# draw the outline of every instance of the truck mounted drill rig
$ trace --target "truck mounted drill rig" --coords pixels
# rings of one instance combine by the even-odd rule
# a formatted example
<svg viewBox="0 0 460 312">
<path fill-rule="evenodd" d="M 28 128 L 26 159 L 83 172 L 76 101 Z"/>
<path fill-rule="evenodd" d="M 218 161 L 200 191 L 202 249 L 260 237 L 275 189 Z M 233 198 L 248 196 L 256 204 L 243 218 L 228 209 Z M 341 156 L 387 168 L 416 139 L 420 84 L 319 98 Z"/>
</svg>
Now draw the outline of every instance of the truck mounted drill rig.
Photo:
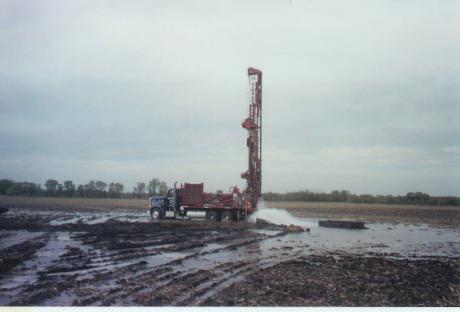
<svg viewBox="0 0 460 312">
<path fill-rule="evenodd" d="M 160 219 L 166 217 L 176 217 L 178 216 L 185 217 L 189 211 L 201 211 L 206 213 L 206 219 L 214 221 L 237 221 L 244 220 L 257 209 L 257 205 L 261 197 L 262 167 L 262 71 L 254 68 L 248 68 L 249 86 L 249 116 L 242 122 L 242 127 L 248 131 L 247 145 L 248 149 L 248 170 L 242 173 L 241 177 L 246 180 L 246 184 L 242 194 L 239 190 L 237 186 L 231 187 L 229 193 L 217 194 L 203 192 L 203 183 L 195 184 L 185 183 L 178 187 L 175 183 L 174 188 L 168 190 L 168 195 L 164 197 L 156 196 L 150 198 L 150 214 L 153 219 Z"/>
</svg>

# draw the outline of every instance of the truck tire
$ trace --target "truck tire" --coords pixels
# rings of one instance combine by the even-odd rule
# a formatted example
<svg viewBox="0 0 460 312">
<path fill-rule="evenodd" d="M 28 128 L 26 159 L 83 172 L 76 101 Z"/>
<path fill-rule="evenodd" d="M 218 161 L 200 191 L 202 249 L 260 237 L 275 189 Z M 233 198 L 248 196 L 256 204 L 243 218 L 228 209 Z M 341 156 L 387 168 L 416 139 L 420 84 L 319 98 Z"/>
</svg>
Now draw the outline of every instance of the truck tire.
<svg viewBox="0 0 460 312">
<path fill-rule="evenodd" d="M 222 214 L 221 218 L 221 222 L 231 222 L 235 220 L 234 215 L 234 213 L 230 211 L 224 211 Z"/>
<path fill-rule="evenodd" d="M 207 211 L 206 214 L 206 219 L 209 221 L 218 221 L 218 213 L 215 211 Z"/>
<path fill-rule="evenodd" d="M 152 219 L 157 219 L 157 220 L 162 218 L 162 214 L 160 208 L 156 207 L 155 207 L 150 210 L 150 214 Z"/>
</svg>

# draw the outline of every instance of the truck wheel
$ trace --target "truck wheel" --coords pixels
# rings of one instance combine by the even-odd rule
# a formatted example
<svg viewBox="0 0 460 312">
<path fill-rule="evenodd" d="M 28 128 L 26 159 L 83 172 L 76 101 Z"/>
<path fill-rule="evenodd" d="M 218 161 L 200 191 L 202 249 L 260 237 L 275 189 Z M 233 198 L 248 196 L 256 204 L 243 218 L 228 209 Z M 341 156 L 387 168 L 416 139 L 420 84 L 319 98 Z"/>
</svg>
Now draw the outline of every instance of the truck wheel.
<svg viewBox="0 0 460 312">
<path fill-rule="evenodd" d="M 222 213 L 221 222 L 230 222 L 234 221 L 234 216 L 233 212 L 229 211 L 225 211 Z"/>
<path fill-rule="evenodd" d="M 218 221 L 218 215 L 216 211 L 207 211 L 206 214 L 206 219 L 210 221 Z"/>
<path fill-rule="evenodd" d="M 158 207 L 157 207 L 150 209 L 150 214 L 152 219 L 161 219 L 162 216 L 161 211 Z"/>
</svg>

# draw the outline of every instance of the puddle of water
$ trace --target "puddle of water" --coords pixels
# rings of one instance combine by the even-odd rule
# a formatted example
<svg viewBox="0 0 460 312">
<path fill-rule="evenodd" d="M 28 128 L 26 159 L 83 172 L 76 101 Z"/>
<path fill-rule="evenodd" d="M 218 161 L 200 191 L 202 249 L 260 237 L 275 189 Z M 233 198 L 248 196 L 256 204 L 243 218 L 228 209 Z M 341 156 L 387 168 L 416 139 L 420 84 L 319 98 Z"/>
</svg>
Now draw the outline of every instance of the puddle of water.
<svg viewBox="0 0 460 312">
<path fill-rule="evenodd" d="M 199 252 L 202 253 L 212 252 L 223 248 L 227 245 L 220 243 L 209 243 L 204 246 L 205 247 L 200 247 Z"/>
<path fill-rule="evenodd" d="M 355 230 L 318 227 L 318 218 L 302 218 L 294 217 L 284 209 L 268 208 L 261 202 L 256 213 L 251 216 L 252 221 L 260 218 L 276 224 L 293 224 L 309 228 L 311 232 L 290 234 L 282 237 L 264 240 L 261 244 L 261 250 L 280 249 L 291 246 L 296 253 L 300 246 L 308 242 L 309 248 L 300 248 L 301 253 L 307 253 L 339 250 L 349 252 L 365 253 L 370 252 L 397 253 L 405 257 L 418 257 L 441 256 L 460 257 L 460 228 L 437 228 L 424 224 L 380 223 L 366 223 L 367 230 Z M 261 231 L 257 233 L 271 235 L 266 231 Z M 289 241 L 291 237 L 295 241 Z"/>
<path fill-rule="evenodd" d="M 7 248 L 24 242 L 38 237 L 44 234 L 44 232 L 31 232 L 24 230 L 17 231 L 13 231 L 1 230 L 0 233 L 0 251 Z"/>
<path fill-rule="evenodd" d="M 139 260 L 145 260 L 147 263 L 148 267 L 154 267 L 158 266 L 163 265 L 174 260 L 177 260 L 182 259 L 188 256 L 194 254 L 191 252 L 164 252 L 162 253 L 145 257 L 139 258 Z"/>
<path fill-rule="evenodd" d="M 134 215 L 130 214 L 132 215 L 126 215 L 115 217 L 113 219 L 118 221 L 129 222 L 150 222 L 150 216 L 146 217 L 144 214 Z"/>
<path fill-rule="evenodd" d="M 250 229 L 249 231 L 259 234 L 263 234 L 269 236 L 273 236 L 278 234 L 282 232 L 282 231 L 275 230 L 261 229 Z"/>
<path fill-rule="evenodd" d="M 77 295 L 70 291 L 63 291 L 57 296 L 51 298 L 44 301 L 39 305 L 44 306 L 70 306 L 72 305 L 74 301 L 78 299 Z"/>
<path fill-rule="evenodd" d="M 291 225 L 291 224 L 300 226 L 304 228 L 308 228 L 317 227 L 318 223 L 313 221 L 315 219 L 299 218 L 295 217 L 287 211 L 283 209 L 269 208 L 264 207 L 263 201 L 261 202 L 256 212 L 250 216 L 249 221 L 254 223 L 258 219 L 262 219 L 277 225 Z"/>
<path fill-rule="evenodd" d="M 109 220 L 114 220 L 130 222 L 150 222 L 150 219 L 148 215 L 144 213 L 130 213 L 114 212 L 110 213 L 98 212 L 93 213 L 81 213 L 79 214 L 65 213 L 55 218 L 48 223 L 51 225 L 73 224 L 79 222 L 86 224 L 94 224 L 103 223 Z"/>
<path fill-rule="evenodd" d="M 49 224 L 52 225 L 72 224 L 76 223 L 82 218 L 79 216 L 66 216 L 62 217 L 59 217 L 55 219 L 50 221 Z"/>
<path fill-rule="evenodd" d="M 19 293 L 28 286 L 34 284 L 38 279 L 38 272 L 44 270 L 51 265 L 54 261 L 58 260 L 59 256 L 66 252 L 66 246 L 78 245 L 78 243 L 71 239 L 69 232 L 55 232 L 48 240 L 46 245 L 36 251 L 33 258 L 23 262 L 20 266 L 15 268 L 6 276 L 0 280 L 0 285 L 7 285 L 8 287 L 2 290 L 0 298 L 0 305 L 6 305 L 15 300 L 17 294 Z"/>
<path fill-rule="evenodd" d="M 310 232 L 290 234 L 285 236 L 268 239 L 261 242 L 261 249 L 262 253 L 271 249 L 282 249 L 288 247 L 292 247 L 294 251 L 301 250 L 302 254 L 309 254 L 319 252 L 340 250 L 348 252 L 357 253 L 379 252 L 380 253 L 397 253 L 404 257 L 424 257 L 437 256 L 460 257 L 460 230 L 452 228 L 441 229 L 432 227 L 428 225 L 415 225 L 387 223 L 367 223 L 368 230 L 354 230 L 334 228 L 312 227 Z M 317 221 L 315 218 L 308 221 Z"/>
<path fill-rule="evenodd" d="M 114 220 L 128 222 L 151 222 L 152 220 L 148 211 L 144 212 L 134 212 L 130 213 L 118 212 L 111 212 L 109 213 L 105 212 L 83 213 L 76 214 L 72 213 L 62 213 L 57 217 L 50 221 L 49 225 L 58 225 L 74 223 L 81 222 L 87 224 L 92 224 L 103 223 L 109 220 Z M 205 212 L 190 212 L 187 214 L 187 218 L 192 219 L 205 219 Z M 40 214 L 45 215 L 51 214 L 50 212 L 40 211 Z"/>
</svg>

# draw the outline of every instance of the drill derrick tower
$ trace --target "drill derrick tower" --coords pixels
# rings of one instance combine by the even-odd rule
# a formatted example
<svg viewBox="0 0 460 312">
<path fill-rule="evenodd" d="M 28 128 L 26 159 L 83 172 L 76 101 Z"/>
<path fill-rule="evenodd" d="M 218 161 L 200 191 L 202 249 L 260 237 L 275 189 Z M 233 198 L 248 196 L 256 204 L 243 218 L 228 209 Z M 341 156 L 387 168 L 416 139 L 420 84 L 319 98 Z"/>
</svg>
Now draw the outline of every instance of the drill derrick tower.
<svg viewBox="0 0 460 312">
<path fill-rule="evenodd" d="M 203 183 L 181 183 L 179 188 L 175 182 L 174 188 L 169 189 L 166 196 L 156 196 L 150 197 L 150 215 L 154 219 L 186 217 L 188 212 L 205 212 L 207 220 L 220 222 L 239 221 L 243 220 L 256 211 L 258 203 L 261 197 L 262 159 L 262 71 L 254 68 L 248 68 L 247 72 L 249 80 L 249 112 L 248 116 L 242 123 L 242 127 L 247 130 L 248 134 L 247 140 L 248 154 L 248 169 L 240 176 L 246 180 L 246 186 L 241 194 L 237 186 L 233 186 L 228 193 L 212 193 L 204 192 L 204 188 Z"/>
<path fill-rule="evenodd" d="M 261 197 L 262 176 L 261 172 L 262 158 L 262 71 L 251 67 L 248 68 L 249 86 L 250 95 L 249 96 L 249 116 L 242 122 L 242 127 L 248 131 L 247 145 L 248 147 L 248 170 L 241 174 L 242 178 L 247 180 L 246 186 L 243 192 L 243 207 L 248 215 L 254 212 Z"/>
</svg>

